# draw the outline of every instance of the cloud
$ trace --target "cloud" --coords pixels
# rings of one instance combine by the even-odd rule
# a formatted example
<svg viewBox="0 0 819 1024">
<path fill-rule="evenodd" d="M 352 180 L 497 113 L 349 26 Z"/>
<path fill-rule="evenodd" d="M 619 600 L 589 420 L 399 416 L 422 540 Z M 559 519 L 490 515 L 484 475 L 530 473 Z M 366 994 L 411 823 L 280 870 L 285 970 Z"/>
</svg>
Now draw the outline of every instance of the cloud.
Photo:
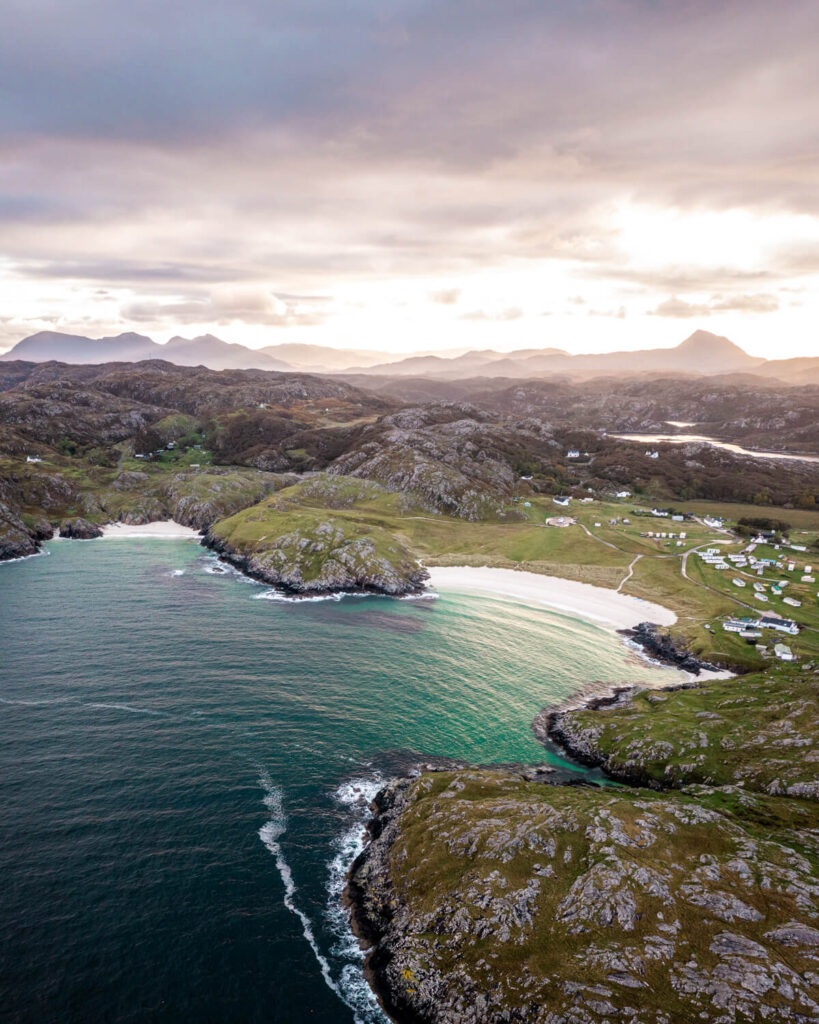
<svg viewBox="0 0 819 1024">
<path fill-rule="evenodd" d="M 728 312 L 739 312 L 747 314 L 768 313 L 776 312 L 780 307 L 778 299 L 774 295 L 764 294 L 748 294 L 725 297 L 713 295 L 709 302 L 689 302 L 673 296 L 660 303 L 651 313 L 656 316 L 684 319 L 711 315 Z"/>
<path fill-rule="evenodd" d="M 506 322 L 520 319 L 524 315 L 522 309 L 517 307 L 508 307 L 503 309 L 492 311 L 479 310 L 465 313 L 460 316 L 460 320 L 475 321 L 502 322 Z"/>
<path fill-rule="evenodd" d="M 435 303 L 443 305 L 452 305 L 457 304 L 462 290 L 459 288 L 449 288 L 430 293 L 430 300 Z"/>
<path fill-rule="evenodd" d="M 599 317 L 605 317 L 619 319 L 625 319 L 627 315 L 626 307 L 622 305 L 615 309 L 590 309 L 586 312 L 588 316 Z"/>
<path fill-rule="evenodd" d="M 688 212 L 742 209 L 759 218 L 790 212 L 819 219 L 815 140 L 804 125 L 813 123 L 819 80 L 814 41 L 819 31 L 819 6 L 812 0 L 790 0 L 785 18 L 766 0 L 647 2 L 643 0 L 561 0 L 553 4 L 406 0 L 314 0 L 178 0 L 173 4 L 95 0 L 10 0 L 0 6 L 0 264 L 17 322 L 51 312 L 76 286 L 117 292 L 100 298 L 143 325 L 200 316 L 278 326 L 328 323 L 330 305 L 287 297 L 335 295 L 345 287 L 383 281 L 418 281 L 433 306 L 464 305 L 472 273 L 556 265 L 584 280 L 564 285 L 566 296 L 581 288 L 590 304 L 616 318 L 632 287 L 658 316 L 681 316 L 698 303 L 714 313 L 720 296 L 775 290 L 795 276 L 819 273 L 819 247 L 810 240 L 772 248 L 766 260 L 691 265 L 656 241 L 669 266 L 638 266 L 624 254 L 617 211 L 631 202 Z M 463 322 L 510 319 L 501 311 L 466 311 Z M 270 291 L 287 305 L 283 314 L 248 296 Z M 763 311 L 746 304 L 721 309 L 738 315 Z M 668 296 L 712 295 L 708 302 L 693 303 Z M 530 302 L 509 290 L 510 311 Z M 229 302 L 218 297 L 241 292 L 247 298 Z"/>
<path fill-rule="evenodd" d="M 250 324 L 274 327 L 300 327 L 320 325 L 326 321 L 327 313 L 309 307 L 304 298 L 288 302 L 268 291 L 261 289 L 219 289 L 207 295 L 194 296 L 178 301 L 159 302 L 155 301 L 139 301 L 126 304 L 120 309 L 122 320 L 141 323 L 216 324 L 223 326 L 242 322 Z"/>
</svg>

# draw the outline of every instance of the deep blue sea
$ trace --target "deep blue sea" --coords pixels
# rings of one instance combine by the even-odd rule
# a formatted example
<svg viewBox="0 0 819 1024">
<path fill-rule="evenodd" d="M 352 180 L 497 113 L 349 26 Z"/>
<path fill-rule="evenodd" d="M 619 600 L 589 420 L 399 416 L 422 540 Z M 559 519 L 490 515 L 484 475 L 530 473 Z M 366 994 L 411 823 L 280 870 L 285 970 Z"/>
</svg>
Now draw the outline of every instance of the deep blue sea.
<svg viewBox="0 0 819 1024">
<path fill-rule="evenodd" d="M 218 573 L 216 560 L 191 540 L 132 540 L 50 543 L 48 555 L 0 566 L 0 1019 L 5 1022 L 298 1022 L 371 1024 L 384 1019 L 361 976 L 361 953 L 349 933 L 339 897 L 348 865 L 360 846 L 367 801 L 383 779 L 427 755 L 493 762 L 553 760 L 531 735 L 530 722 L 541 707 L 572 692 L 584 680 L 638 681 L 660 670 L 639 663 L 611 635 L 576 620 L 513 602 L 444 594 L 437 600 L 403 601 L 375 598 L 296 603 L 272 599 L 269 591 L 230 572 Z"/>
</svg>

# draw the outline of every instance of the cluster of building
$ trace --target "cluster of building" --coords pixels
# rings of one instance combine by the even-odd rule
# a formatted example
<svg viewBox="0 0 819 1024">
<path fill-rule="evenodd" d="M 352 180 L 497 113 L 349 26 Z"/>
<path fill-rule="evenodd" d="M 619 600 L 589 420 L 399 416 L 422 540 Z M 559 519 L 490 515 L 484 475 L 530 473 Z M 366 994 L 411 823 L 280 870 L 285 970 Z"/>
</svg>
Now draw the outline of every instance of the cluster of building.
<svg viewBox="0 0 819 1024">
<path fill-rule="evenodd" d="M 798 635 L 799 627 L 794 621 L 771 616 L 730 618 L 722 622 L 722 627 L 725 631 L 735 633 L 744 639 L 755 640 L 762 638 L 764 629 L 768 629 L 791 635 Z M 774 648 L 774 654 L 777 659 L 784 661 L 794 661 L 795 657 L 790 647 L 783 643 L 775 643 Z M 758 644 L 757 649 L 763 654 L 768 648 Z"/>
<path fill-rule="evenodd" d="M 717 570 L 726 570 L 730 568 L 727 559 L 733 561 L 738 557 L 734 555 L 723 556 L 719 548 L 710 547 L 705 549 L 701 549 L 696 552 L 697 556 L 706 564 Z M 741 563 L 747 565 L 747 561 Z"/>
<path fill-rule="evenodd" d="M 676 546 L 682 546 L 687 538 L 687 531 L 681 531 L 678 533 L 671 531 L 648 531 L 640 536 L 656 539 L 665 539 L 672 540 L 676 539 Z"/>
<path fill-rule="evenodd" d="M 763 629 L 771 629 L 791 635 L 798 635 L 799 628 L 796 622 L 775 616 L 760 616 L 757 617 L 728 618 L 721 624 L 725 631 L 737 633 L 743 637 L 747 632 L 754 634 L 752 639 L 762 635 L 759 631 Z"/>
</svg>

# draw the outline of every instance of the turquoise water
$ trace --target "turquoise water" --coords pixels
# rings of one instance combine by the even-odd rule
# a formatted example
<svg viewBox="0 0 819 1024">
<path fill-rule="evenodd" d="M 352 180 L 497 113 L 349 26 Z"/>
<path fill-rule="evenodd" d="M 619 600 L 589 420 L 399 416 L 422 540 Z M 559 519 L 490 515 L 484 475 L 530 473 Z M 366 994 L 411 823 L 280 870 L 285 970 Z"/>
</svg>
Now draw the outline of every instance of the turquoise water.
<svg viewBox="0 0 819 1024">
<path fill-rule="evenodd" d="M 461 595 L 418 602 L 369 598 L 303 603 L 269 600 L 269 591 L 232 573 L 216 574 L 214 559 L 191 541 L 143 540 L 51 543 L 49 555 L 0 566 L 0 1012 L 3 1021 L 175 1021 L 374 1022 L 384 1020 L 361 977 L 359 951 L 348 933 L 338 896 L 348 864 L 360 845 L 367 798 L 383 778 L 427 755 L 482 762 L 550 760 L 529 729 L 540 707 L 569 693 L 583 680 L 635 681 L 660 671 L 637 663 L 610 635 L 574 620 L 517 604 Z"/>
</svg>

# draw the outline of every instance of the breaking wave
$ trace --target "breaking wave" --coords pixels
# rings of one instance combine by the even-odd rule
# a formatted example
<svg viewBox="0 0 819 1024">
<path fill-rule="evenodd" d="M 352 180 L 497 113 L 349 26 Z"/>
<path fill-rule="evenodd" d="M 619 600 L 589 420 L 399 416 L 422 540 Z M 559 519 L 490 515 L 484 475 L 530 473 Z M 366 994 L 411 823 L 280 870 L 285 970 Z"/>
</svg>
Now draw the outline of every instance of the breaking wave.
<svg viewBox="0 0 819 1024">
<path fill-rule="evenodd" d="M 50 555 L 50 551 L 44 548 L 31 554 L 7 559 L 0 561 L 0 565 L 8 564 Z M 51 538 L 55 540 L 59 538 Z"/>
<path fill-rule="evenodd" d="M 336 802 L 350 814 L 352 822 L 333 843 L 333 855 L 328 864 L 326 919 L 334 941 L 330 954 L 342 962 L 339 983 L 345 1003 L 352 1008 L 358 1024 L 387 1024 L 388 1020 L 363 974 L 363 966 L 365 954 L 352 930 L 348 912 L 341 901 L 350 867 L 364 848 L 366 841 L 366 823 L 370 816 L 369 805 L 384 784 L 383 778 L 377 774 L 370 777 L 353 779 L 339 786 L 334 795 Z"/>
<path fill-rule="evenodd" d="M 272 588 L 254 596 L 253 600 L 265 600 L 298 604 L 329 601 L 338 602 L 345 598 L 357 598 L 377 596 L 372 594 L 349 592 L 338 592 L 330 594 L 302 596 L 287 594 Z"/>
<path fill-rule="evenodd" d="M 296 903 L 297 888 L 279 840 L 287 829 L 287 817 L 284 809 L 282 788 L 274 784 L 267 771 L 261 770 L 260 783 L 264 792 L 263 802 L 270 813 L 270 819 L 258 830 L 259 837 L 274 859 L 284 887 L 283 905 L 300 920 L 303 934 L 315 957 L 326 985 L 352 1010 L 356 1024 L 388 1024 L 388 1019 L 381 1010 L 362 973 L 363 954 L 350 930 L 347 918 L 340 901 L 348 869 L 357 853 L 352 852 L 363 847 L 363 813 L 359 806 L 356 782 L 339 789 L 339 802 L 345 802 L 346 796 L 340 790 L 350 790 L 350 802 L 358 808 L 359 822 L 356 831 L 360 838 L 352 839 L 352 829 L 336 842 L 337 852 L 331 862 L 330 895 L 328 906 L 328 920 L 341 941 L 332 948 L 331 955 L 342 957 L 346 962 L 342 964 L 337 982 L 333 976 L 330 963 L 319 947 L 310 919 Z M 338 917 L 330 917 L 330 907 L 338 910 Z M 374 785 L 373 796 L 379 787 Z M 349 938 L 342 932 L 342 928 L 349 934 Z M 369 802 L 364 801 L 364 812 Z M 365 791 L 360 790 L 361 800 Z"/>
</svg>

